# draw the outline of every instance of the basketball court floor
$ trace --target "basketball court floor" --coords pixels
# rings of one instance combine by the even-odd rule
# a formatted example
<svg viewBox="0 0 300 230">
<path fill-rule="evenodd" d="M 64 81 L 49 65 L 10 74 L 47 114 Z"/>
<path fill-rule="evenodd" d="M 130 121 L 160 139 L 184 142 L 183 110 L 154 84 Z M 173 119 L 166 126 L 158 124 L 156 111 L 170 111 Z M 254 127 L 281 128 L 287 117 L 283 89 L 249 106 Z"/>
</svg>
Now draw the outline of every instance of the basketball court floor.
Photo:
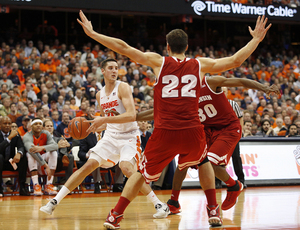
<svg viewBox="0 0 300 230">
<path fill-rule="evenodd" d="M 109 211 L 113 208 L 117 201 L 121 193 L 104 193 L 98 194 L 86 193 L 68 195 L 60 204 L 51 216 L 39 211 L 39 208 L 47 203 L 50 196 L 35 197 L 10 196 L 8 195 L 0 199 L 0 230 L 59 230 L 104 229 L 103 224 Z M 229 210 L 222 212 L 223 226 L 215 229 L 232 230 L 247 229 L 300 229 L 300 186 L 276 186 L 272 187 L 249 187 L 242 192 L 236 205 Z M 152 215 L 155 211 L 154 207 L 143 195 L 139 195 L 128 207 L 124 214 L 124 218 L 121 223 L 121 229 L 147 229 L 156 230 L 179 229 L 210 229 L 207 221 L 206 206 L 206 200 L 202 189 L 183 189 L 179 198 L 182 209 L 182 213 L 178 215 L 174 215 L 164 219 L 153 219 Z M 161 200 L 166 202 L 170 196 L 171 190 L 155 191 L 155 192 Z M 226 189 L 217 189 L 217 198 L 219 205 L 225 199 L 226 193 Z"/>
</svg>

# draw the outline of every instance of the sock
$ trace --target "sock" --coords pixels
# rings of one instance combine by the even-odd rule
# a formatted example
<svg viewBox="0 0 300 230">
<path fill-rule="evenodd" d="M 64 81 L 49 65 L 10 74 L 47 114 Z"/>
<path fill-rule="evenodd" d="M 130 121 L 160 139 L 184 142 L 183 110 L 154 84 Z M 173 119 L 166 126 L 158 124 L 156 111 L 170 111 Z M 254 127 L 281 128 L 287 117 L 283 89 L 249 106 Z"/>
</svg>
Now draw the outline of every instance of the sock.
<svg viewBox="0 0 300 230">
<path fill-rule="evenodd" d="M 208 205 L 209 206 L 215 206 L 217 205 L 216 198 L 216 190 L 214 189 L 209 189 L 204 191 L 207 199 Z"/>
<path fill-rule="evenodd" d="M 130 201 L 126 198 L 122 196 L 121 195 L 117 204 L 113 210 L 115 212 L 118 214 L 123 214 L 128 205 L 129 205 Z"/>
<path fill-rule="evenodd" d="M 58 193 L 54 198 L 57 202 L 58 205 L 64 197 L 71 192 L 70 191 L 66 186 L 63 186 Z"/>
<path fill-rule="evenodd" d="M 179 193 L 180 195 L 180 190 L 173 190 L 172 188 L 172 191 L 171 200 L 178 201 Z"/>
<path fill-rule="evenodd" d="M 152 190 L 147 196 L 148 200 L 152 202 L 154 206 L 157 204 L 163 204 L 158 198 L 154 192 Z"/>
<path fill-rule="evenodd" d="M 33 184 L 34 185 L 39 184 L 38 179 L 38 175 L 33 175 L 35 176 L 31 176 L 31 177 Z"/>
<path fill-rule="evenodd" d="M 230 177 L 229 178 L 227 181 L 224 181 L 225 183 L 228 187 L 232 187 L 232 186 L 236 185 L 236 181 L 234 180 Z"/>
<path fill-rule="evenodd" d="M 47 185 L 54 183 L 53 182 L 54 176 L 51 176 L 50 180 L 47 179 Z"/>
</svg>

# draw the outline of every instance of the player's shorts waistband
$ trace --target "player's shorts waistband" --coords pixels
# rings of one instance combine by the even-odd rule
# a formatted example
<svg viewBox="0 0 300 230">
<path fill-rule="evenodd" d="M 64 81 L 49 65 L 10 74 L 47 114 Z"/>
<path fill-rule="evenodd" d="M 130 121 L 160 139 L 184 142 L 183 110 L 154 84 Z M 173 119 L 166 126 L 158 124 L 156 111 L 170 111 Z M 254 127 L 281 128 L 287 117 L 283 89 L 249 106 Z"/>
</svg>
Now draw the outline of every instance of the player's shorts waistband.
<svg viewBox="0 0 300 230">
<path fill-rule="evenodd" d="M 138 130 L 136 130 L 136 129 L 131 131 L 125 132 L 114 132 L 107 130 L 107 132 L 113 135 L 126 135 L 135 134 Z"/>
</svg>

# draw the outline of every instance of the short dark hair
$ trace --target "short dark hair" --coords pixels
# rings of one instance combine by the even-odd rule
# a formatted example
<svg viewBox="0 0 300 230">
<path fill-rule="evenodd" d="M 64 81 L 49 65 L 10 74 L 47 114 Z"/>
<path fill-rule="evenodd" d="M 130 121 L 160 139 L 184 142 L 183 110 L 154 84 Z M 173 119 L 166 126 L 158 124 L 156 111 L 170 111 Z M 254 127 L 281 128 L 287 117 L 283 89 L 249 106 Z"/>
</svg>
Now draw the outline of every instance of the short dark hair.
<svg viewBox="0 0 300 230">
<path fill-rule="evenodd" d="M 170 47 L 170 48 L 173 53 L 178 54 L 184 53 L 188 44 L 188 36 L 183 30 L 179 29 L 175 29 L 171 31 L 166 35 L 167 44 L 168 43 Z"/>
<path fill-rule="evenodd" d="M 51 123 L 52 121 L 52 125 L 54 125 L 52 120 L 50 119 L 45 119 L 43 123 L 43 127 L 45 127 L 46 122 L 50 121 Z"/>
<path fill-rule="evenodd" d="M 244 125 L 247 123 L 251 123 L 253 125 L 251 121 L 247 120 L 245 122 L 244 120 Z"/>
<path fill-rule="evenodd" d="M 261 125 L 262 127 L 264 123 L 267 122 L 271 125 L 271 124 L 270 120 L 266 119 L 264 119 L 261 121 Z"/>
<path fill-rule="evenodd" d="M 293 123 L 294 124 L 289 125 L 288 129 L 289 131 L 292 126 L 293 126 L 297 127 L 295 128 L 298 129 L 297 125 Z"/>
<path fill-rule="evenodd" d="M 107 63 L 112 61 L 117 63 L 117 60 L 113 59 L 114 58 L 110 58 L 105 60 L 101 63 L 101 68 L 105 69 L 104 68 L 106 67 Z"/>
</svg>

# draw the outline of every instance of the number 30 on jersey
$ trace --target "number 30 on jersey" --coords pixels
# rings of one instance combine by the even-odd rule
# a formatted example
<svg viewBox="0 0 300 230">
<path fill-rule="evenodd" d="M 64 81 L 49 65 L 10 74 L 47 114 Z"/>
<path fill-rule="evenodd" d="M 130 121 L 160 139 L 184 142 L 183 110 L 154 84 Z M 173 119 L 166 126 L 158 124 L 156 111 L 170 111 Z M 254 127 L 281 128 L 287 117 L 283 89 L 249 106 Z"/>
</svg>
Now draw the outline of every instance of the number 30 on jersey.
<svg viewBox="0 0 300 230">
<path fill-rule="evenodd" d="M 200 107 L 198 110 L 198 111 L 200 122 L 204 122 L 205 121 L 207 117 L 211 118 L 217 115 L 217 111 L 213 105 L 214 104 L 208 104 L 203 107 L 203 111 Z"/>
</svg>

